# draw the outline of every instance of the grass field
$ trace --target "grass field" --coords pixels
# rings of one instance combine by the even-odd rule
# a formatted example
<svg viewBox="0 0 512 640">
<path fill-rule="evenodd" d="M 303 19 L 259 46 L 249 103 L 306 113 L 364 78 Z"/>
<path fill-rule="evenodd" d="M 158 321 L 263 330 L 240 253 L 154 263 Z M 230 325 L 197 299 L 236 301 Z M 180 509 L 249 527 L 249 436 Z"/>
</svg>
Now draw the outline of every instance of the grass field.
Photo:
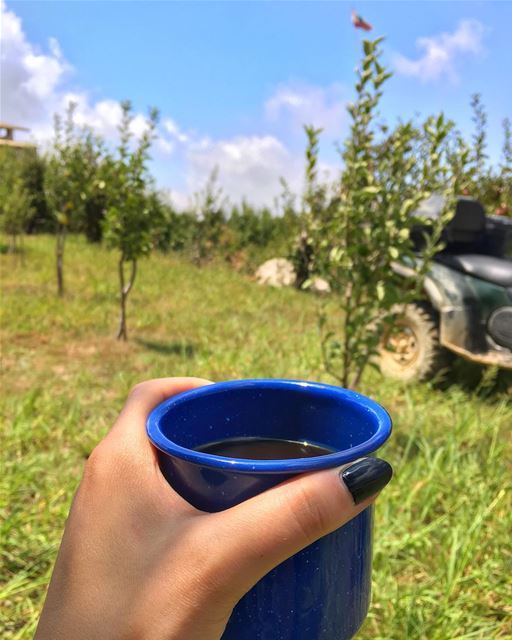
<svg viewBox="0 0 512 640">
<path fill-rule="evenodd" d="M 201 270 L 174 256 L 154 256 L 140 264 L 139 278 L 129 301 L 129 343 L 122 344 L 113 339 L 117 321 L 115 256 L 72 237 L 66 249 L 67 296 L 61 301 L 55 297 L 53 246 L 51 238 L 29 238 L 24 266 L 15 256 L 0 255 L 2 267 L 2 365 L 1 530 L 2 550 L 0 635 L 4 640 L 32 636 L 66 516 L 86 456 L 111 425 L 130 387 L 139 380 L 168 375 L 196 375 L 218 380 L 242 377 L 308 378 L 332 382 L 321 370 L 315 321 L 315 298 L 294 291 L 265 289 L 218 263 Z M 376 511 L 373 606 L 358 640 L 446 640 L 512 638 L 512 502 L 512 404 L 506 392 L 472 384 L 462 364 L 443 387 L 423 385 L 405 387 L 370 372 L 360 389 L 384 404 L 394 418 L 394 434 L 381 453 L 394 465 L 396 476 L 379 501 Z"/>
</svg>

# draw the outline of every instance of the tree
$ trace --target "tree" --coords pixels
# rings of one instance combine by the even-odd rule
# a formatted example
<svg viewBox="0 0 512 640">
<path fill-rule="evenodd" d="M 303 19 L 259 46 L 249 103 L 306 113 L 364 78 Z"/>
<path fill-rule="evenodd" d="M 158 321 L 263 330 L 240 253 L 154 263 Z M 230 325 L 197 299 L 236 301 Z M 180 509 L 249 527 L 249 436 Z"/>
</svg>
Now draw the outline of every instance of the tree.
<svg viewBox="0 0 512 640">
<path fill-rule="evenodd" d="M 367 365 L 371 364 L 385 330 L 396 318 L 398 306 L 412 299 L 433 255 L 445 217 L 435 222 L 428 221 L 418 213 L 419 204 L 432 194 L 440 191 L 447 193 L 448 166 L 446 156 L 445 142 L 452 125 L 442 115 L 428 119 L 420 129 L 409 122 L 399 123 L 390 133 L 387 126 L 379 124 L 377 111 L 384 83 L 391 76 L 380 63 L 380 39 L 363 42 L 364 54 L 356 85 L 356 101 L 347 107 L 352 120 L 350 135 L 341 153 L 344 167 L 339 188 L 326 214 L 324 208 L 310 205 L 308 232 L 312 242 L 315 272 L 328 281 L 335 295 L 325 303 L 319 317 L 322 353 L 326 369 L 345 387 L 356 388 Z M 410 233 L 411 228 L 420 223 L 430 225 L 431 234 L 426 236 L 422 262 L 415 260 Z M 393 271 L 393 263 L 407 261 L 416 271 L 416 288 Z M 311 131 L 307 162 L 309 167 L 315 167 L 317 150 Z"/>
<path fill-rule="evenodd" d="M 474 93 L 471 98 L 472 120 L 474 124 L 474 130 L 471 140 L 467 141 L 460 131 L 453 129 L 449 147 L 449 161 L 453 175 L 458 179 L 461 194 L 471 196 L 481 200 L 483 204 L 488 204 L 488 184 L 491 173 L 486 166 L 487 155 L 486 151 L 487 145 L 487 115 L 480 94 Z"/>
<path fill-rule="evenodd" d="M 26 232 L 29 220 L 34 213 L 33 196 L 26 182 L 24 171 L 28 156 L 32 154 L 32 150 L 0 148 L 0 228 L 10 239 L 10 251 L 14 253 L 21 248 L 17 240 Z"/>
<path fill-rule="evenodd" d="M 496 167 L 488 171 L 486 178 L 483 182 L 482 193 L 482 201 L 489 211 L 497 215 L 512 217 L 512 132 L 509 118 L 505 118 L 502 123 L 503 129 L 503 135 L 502 156 L 500 164 Z"/>
<path fill-rule="evenodd" d="M 305 183 L 305 190 L 303 196 L 301 219 L 301 228 L 292 250 L 290 257 L 296 274 L 295 286 L 300 289 L 308 282 L 314 270 L 314 235 L 318 233 L 319 227 L 323 227 L 326 221 L 325 216 L 329 210 L 327 204 L 327 191 L 325 185 L 319 184 L 317 168 L 319 145 L 319 137 L 322 131 L 312 126 L 305 126 L 304 129 L 307 137 Z"/>
<path fill-rule="evenodd" d="M 160 229 L 156 245 L 161 251 L 178 251 L 182 252 L 190 250 L 192 245 L 192 239 L 195 233 L 196 217 L 190 212 L 186 211 L 180 212 L 175 210 L 171 203 L 162 203 L 160 199 L 162 215 L 162 226 Z"/>
<path fill-rule="evenodd" d="M 218 167 L 214 167 L 203 189 L 195 194 L 195 202 L 194 211 L 196 218 L 193 243 L 194 250 L 193 259 L 196 265 L 200 266 L 206 259 L 210 258 L 215 248 L 219 245 L 225 220 L 223 210 L 223 190 L 218 184 Z"/>
<path fill-rule="evenodd" d="M 450 137 L 448 157 L 451 170 L 459 186 L 460 193 L 477 198 L 482 204 L 488 213 L 499 215 L 512 215 L 512 150 L 510 124 L 508 118 L 503 121 L 504 140 L 502 150 L 502 159 L 499 165 L 494 167 L 487 164 L 488 159 L 487 150 L 487 115 L 480 94 L 474 94 L 471 99 L 472 119 L 474 126 L 474 130 L 470 140 L 466 140 L 463 134 L 459 131 L 454 129 Z"/>
<path fill-rule="evenodd" d="M 106 151 L 102 138 L 86 128 L 80 141 L 80 150 L 82 162 L 82 188 L 83 210 L 76 226 L 76 230 L 83 232 L 88 242 L 94 243 L 100 242 L 102 238 L 106 204 L 106 183 L 102 176 L 102 169 Z"/>
<path fill-rule="evenodd" d="M 54 139 L 47 159 L 44 183 L 47 205 L 53 216 L 55 222 L 56 240 L 56 270 L 58 295 L 62 296 L 64 292 L 64 255 L 66 238 L 68 233 L 74 226 L 78 228 L 84 212 L 87 195 L 94 172 L 88 164 L 89 155 L 86 151 L 87 146 L 94 138 L 88 129 L 79 129 L 74 122 L 74 113 L 77 105 L 71 102 L 68 107 L 64 124 L 60 116 L 55 114 L 54 121 Z"/>
<path fill-rule="evenodd" d="M 24 230 L 26 224 L 33 212 L 30 194 L 23 182 L 21 178 L 17 177 L 12 182 L 9 190 L 5 193 L 1 193 L 2 202 L 0 219 L 2 231 L 10 237 L 10 250 L 14 253 L 22 248 L 18 244 L 18 238 L 22 237 Z"/>
<path fill-rule="evenodd" d="M 14 253 L 22 248 L 18 244 L 18 239 L 23 236 L 27 223 L 33 213 L 31 195 L 20 175 L 12 175 L 8 182 L 5 181 L 5 173 L 0 186 L 0 227 L 3 232 L 10 237 L 10 251 Z"/>
<path fill-rule="evenodd" d="M 500 175 L 502 184 L 501 191 L 501 196 L 498 213 L 501 215 L 507 215 L 512 217 L 512 130 L 509 118 L 505 118 L 502 124 L 504 137 L 502 151 L 502 163 L 500 169 Z"/>
<path fill-rule="evenodd" d="M 155 224 L 155 208 L 150 196 L 149 188 L 151 181 L 148 169 L 149 153 L 158 119 L 158 112 L 155 108 L 150 109 L 144 133 L 135 142 L 131 127 L 133 117 L 130 101 L 125 101 L 121 103 L 122 119 L 119 128 L 120 141 L 115 155 L 108 156 L 105 161 L 103 171 L 105 185 L 106 211 L 104 223 L 104 238 L 108 247 L 117 249 L 119 253 L 118 266 L 119 286 L 120 318 L 117 339 L 127 340 L 127 320 L 126 307 L 128 296 L 134 284 L 137 273 L 138 259 L 150 253 L 152 246 L 152 234 Z"/>
<path fill-rule="evenodd" d="M 485 165 L 488 157 L 486 152 L 487 144 L 487 115 L 481 99 L 481 94 L 476 93 L 471 96 L 471 106 L 473 113 L 472 119 L 475 127 L 475 131 L 473 135 L 472 145 L 473 149 L 473 161 L 475 169 L 475 176 L 477 179 L 485 174 Z"/>
<path fill-rule="evenodd" d="M 52 232 L 54 227 L 52 218 L 48 210 L 44 189 L 44 178 L 46 167 L 45 157 L 39 154 L 36 149 L 26 149 L 19 156 L 21 166 L 20 170 L 24 183 L 30 194 L 31 206 L 32 213 L 26 223 L 25 232 L 29 234 L 36 232 Z"/>
</svg>

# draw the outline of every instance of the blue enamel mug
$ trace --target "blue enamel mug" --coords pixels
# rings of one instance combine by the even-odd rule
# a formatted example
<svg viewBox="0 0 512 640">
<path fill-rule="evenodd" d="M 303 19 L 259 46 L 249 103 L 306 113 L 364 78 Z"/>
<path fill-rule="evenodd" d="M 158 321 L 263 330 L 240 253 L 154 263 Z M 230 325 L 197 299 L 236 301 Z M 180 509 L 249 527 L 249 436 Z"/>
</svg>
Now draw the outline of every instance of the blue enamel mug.
<svg viewBox="0 0 512 640">
<path fill-rule="evenodd" d="M 270 379 L 266 380 L 240 380 L 217 383 L 181 393 L 168 399 L 156 407 L 148 417 L 147 430 L 150 440 L 157 449 L 162 473 L 173 488 L 196 508 L 209 512 L 227 509 L 297 474 L 340 466 L 367 455 L 379 448 L 390 437 L 391 418 L 379 404 L 360 394 L 337 387 L 313 382 Z M 370 599 L 372 542 L 372 506 L 344 526 L 309 546 L 274 569 L 241 599 L 232 614 L 221 640 L 347 640 L 353 637 L 366 617 Z M 245 437 L 274 438 L 315 443 L 333 449 L 333 453 L 316 457 L 280 460 L 257 460 L 223 457 L 194 450 L 202 445 L 224 439 Z"/>
</svg>

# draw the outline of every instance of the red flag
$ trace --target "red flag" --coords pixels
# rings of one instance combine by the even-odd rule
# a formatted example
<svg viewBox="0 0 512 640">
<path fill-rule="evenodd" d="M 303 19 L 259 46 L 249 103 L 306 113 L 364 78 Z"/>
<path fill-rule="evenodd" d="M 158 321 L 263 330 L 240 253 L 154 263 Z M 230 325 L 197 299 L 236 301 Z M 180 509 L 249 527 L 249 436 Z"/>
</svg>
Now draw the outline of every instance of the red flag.
<svg viewBox="0 0 512 640">
<path fill-rule="evenodd" d="M 366 31 L 370 31 L 372 29 L 372 25 L 371 25 L 367 22 L 359 15 L 354 11 L 356 10 L 352 10 L 352 14 L 351 17 L 352 23 L 356 28 L 360 28 Z"/>
</svg>

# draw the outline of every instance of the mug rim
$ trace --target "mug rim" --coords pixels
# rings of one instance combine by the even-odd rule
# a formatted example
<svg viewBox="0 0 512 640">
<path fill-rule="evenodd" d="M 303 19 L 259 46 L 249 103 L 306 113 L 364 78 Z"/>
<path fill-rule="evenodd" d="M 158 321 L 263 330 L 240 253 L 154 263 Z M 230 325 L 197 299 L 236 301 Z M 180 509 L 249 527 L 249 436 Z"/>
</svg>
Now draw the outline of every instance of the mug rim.
<svg viewBox="0 0 512 640">
<path fill-rule="evenodd" d="M 332 385 L 312 381 L 284 379 L 239 379 L 209 384 L 179 393 L 164 400 L 151 411 L 147 419 L 146 426 L 147 435 L 154 446 L 164 453 L 204 467 L 248 473 L 298 473 L 336 467 L 365 456 L 376 450 L 389 438 L 392 428 L 392 422 L 388 413 L 381 405 L 367 397 L 354 391 Z M 209 395 L 238 388 L 259 388 L 268 389 L 285 389 L 310 391 L 351 404 L 356 404 L 370 415 L 377 428 L 374 434 L 367 440 L 351 448 L 325 455 L 306 458 L 263 460 L 258 460 L 226 457 L 187 448 L 177 444 L 162 433 L 160 426 L 162 419 L 172 407 L 200 396 Z"/>
</svg>

